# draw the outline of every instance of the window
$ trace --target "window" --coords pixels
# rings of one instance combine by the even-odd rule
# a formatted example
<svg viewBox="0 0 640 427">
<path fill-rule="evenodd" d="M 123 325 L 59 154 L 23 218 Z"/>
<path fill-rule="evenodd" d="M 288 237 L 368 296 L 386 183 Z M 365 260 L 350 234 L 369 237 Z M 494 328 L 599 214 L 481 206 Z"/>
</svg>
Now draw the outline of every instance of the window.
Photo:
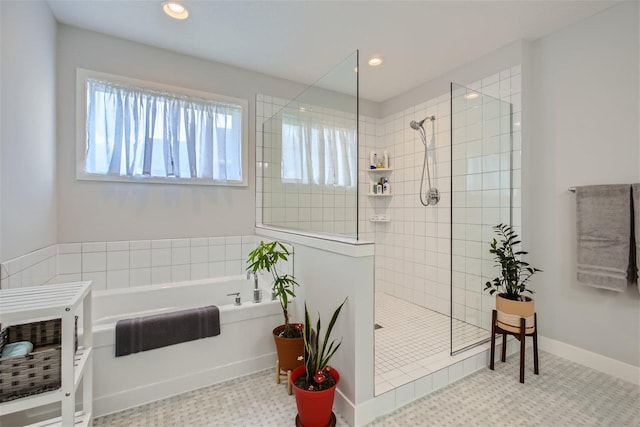
<svg viewBox="0 0 640 427">
<path fill-rule="evenodd" d="M 83 126 L 78 143 L 78 178 L 99 180 L 230 185 L 247 185 L 246 112 L 248 102 L 216 95 L 175 88 L 82 70 L 78 70 L 79 107 L 79 122 Z"/>
<path fill-rule="evenodd" d="M 326 186 L 353 188 L 357 183 L 357 138 L 355 128 L 344 124 L 333 123 L 329 120 L 321 120 L 284 114 L 282 120 L 282 181 L 286 183 L 311 184 Z"/>
</svg>

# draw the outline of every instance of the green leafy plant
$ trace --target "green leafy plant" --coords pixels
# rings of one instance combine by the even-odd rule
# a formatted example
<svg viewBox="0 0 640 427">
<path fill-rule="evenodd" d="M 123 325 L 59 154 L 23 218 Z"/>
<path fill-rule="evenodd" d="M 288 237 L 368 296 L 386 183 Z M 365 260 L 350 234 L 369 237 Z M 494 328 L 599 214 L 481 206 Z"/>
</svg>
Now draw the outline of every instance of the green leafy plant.
<svg viewBox="0 0 640 427">
<path fill-rule="evenodd" d="M 282 242 L 275 241 L 268 243 L 261 241 L 259 245 L 253 250 L 248 255 L 246 271 L 256 274 L 261 273 L 266 271 L 271 274 L 273 279 L 272 288 L 273 292 L 278 298 L 283 311 L 285 325 L 282 336 L 286 338 L 299 338 L 301 334 L 300 326 L 289 324 L 289 315 L 288 308 L 290 299 L 295 297 L 295 286 L 299 286 L 294 276 L 289 274 L 281 274 L 277 268 L 278 261 L 287 261 L 291 254 Z"/>
<path fill-rule="evenodd" d="M 298 380 L 298 386 L 304 389 L 312 391 L 318 391 L 330 388 L 335 382 L 331 375 L 332 368 L 327 365 L 342 343 L 342 339 L 336 345 L 336 340 L 329 342 L 330 336 L 341 310 L 347 300 L 346 298 L 337 308 L 334 312 L 329 323 L 323 339 L 321 336 L 321 320 L 319 315 L 314 331 L 311 327 L 312 323 L 305 302 L 305 314 L 304 329 L 303 333 L 305 353 L 304 358 L 306 375 L 302 375 Z"/>
<path fill-rule="evenodd" d="M 501 275 L 486 283 L 485 288 L 492 295 L 497 292 L 506 299 L 515 300 L 524 300 L 523 292 L 527 292 L 532 293 L 534 292 L 526 287 L 527 283 L 536 272 L 541 272 L 542 270 L 532 267 L 526 262 L 521 260 L 520 257 L 528 252 L 515 250 L 514 247 L 521 243 L 518 236 L 513 230 L 511 226 L 504 224 L 500 224 L 493 227 L 496 233 L 500 238 L 499 242 L 494 238 L 490 245 L 491 247 L 490 253 L 495 255 L 494 259 L 501 270 Z"/>
</svg>

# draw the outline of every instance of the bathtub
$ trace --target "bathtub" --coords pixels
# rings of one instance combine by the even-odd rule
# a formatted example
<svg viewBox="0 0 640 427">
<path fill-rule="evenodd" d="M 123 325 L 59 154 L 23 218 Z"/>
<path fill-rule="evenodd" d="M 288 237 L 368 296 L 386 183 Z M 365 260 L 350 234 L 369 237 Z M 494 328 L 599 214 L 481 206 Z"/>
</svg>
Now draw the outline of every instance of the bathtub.
<svg viewBox="0 0 640 427">
<path fill-rule="evenodd" d="M 136 406 L 275 366 L 276 354 L 271 332 L 274 327 L 282 323 L 282 312 L 278 300 L 270 301 L 271 289 L 262 288 L 263 300 L 259 303 L 253 303 L 253 281 L 241 276 L 232 276 L 166 284 L 94 292 L 92 303 L 94 351 L 94 415 L 99 416 Z M 214 304 L 220 308 L 221 333 L 217 336 L 115 358 L 115 324 L 118 320 L 205 306 Z M 240 292 L 242 306 L 234 305 L 235 297 L 227 294 Z"/>
</svg>

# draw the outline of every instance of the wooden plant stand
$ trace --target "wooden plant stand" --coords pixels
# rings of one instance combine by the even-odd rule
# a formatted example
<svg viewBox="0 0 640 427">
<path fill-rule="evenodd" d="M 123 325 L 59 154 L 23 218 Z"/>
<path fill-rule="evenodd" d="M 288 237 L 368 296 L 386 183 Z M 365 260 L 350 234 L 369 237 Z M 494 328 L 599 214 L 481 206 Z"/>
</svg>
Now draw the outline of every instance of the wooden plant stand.
<svg viewBox="0 0 640 427">
<path fill-rule="evenodd" d="M 520 329 L 519 333 L 505 330 L 498 326 L 497 317 L 497 312 L 494 308 L 492 312 L 491 350 L 490 357 L 490 363 L 489 368 L 494 371 L 495 339 L 495 333 L 502 334 L 502 344 L 501 361 L 505 363 L 506 357 L 506 338 L 507 334 L 516 337 L 520 342 L 520 383 L 524 383 L 525 345 L 525 340 L 526 336 L 533 336 L 534 363 L 534 374 L 538 375 L 539 373 L 537 334 L 537 314 L 534 312 L 534 327 L 533 332 L 525 333 L 526 327 L 526 322 L 525 318 L 520 318 Z"/>
<path fill-rule="evenodd" d="M 282 376 L 286 376 L 287 386 L 287 391 L 290 396 L 293 393 L 291 381 L 291 376 L 292 370 L 286 370 L 281 369 L 279 360 L 277 360 L 276 363 L 276 383 L 279 384 L 281 383 L 281 378 Z"/>
</svg>

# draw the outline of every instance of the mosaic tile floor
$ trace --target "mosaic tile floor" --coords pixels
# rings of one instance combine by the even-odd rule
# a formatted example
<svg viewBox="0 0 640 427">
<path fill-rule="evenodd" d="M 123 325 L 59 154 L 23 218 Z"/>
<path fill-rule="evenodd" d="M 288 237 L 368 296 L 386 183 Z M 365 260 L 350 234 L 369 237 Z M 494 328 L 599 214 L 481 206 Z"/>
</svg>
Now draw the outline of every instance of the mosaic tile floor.
<svg viewBox="0 0 640 427">
<path fill-rule="evenodd" d="M 444 315 L 387 294 L 379 292 L 375 296 L 375 322 L 382 327 L 375 330 L 375 386 L 377 395 L 422 377 L 435 370 L 435 363 L 440 370 L 442 359 L 450 356 L 450 318 Z M 489 332 L 468 323 L 454 320 L 455 343 L 460 347 L 481 341 L 489 337 Z"/>
<path fill-rule="evenodd" d="M 544 352 L 540 352 L 540 376 L 527 371 L 524 384 L 519 383 L 519 358 L 517 354 L 508 358 L 506 363 L 496 362 L 495 372 L 486 368 L 374 421 L 370 427 L 403 426 L 601 426 L 640 426 L 640 386 L 632 384 Z M 531 360 L 532 354 L 526 354 L 527 360 Z"/>
<path fill-rule="evenodd" d="M 374 421 L 372 427 L 393 426 L 640 426 L 640 387 L 541 351 L 540 356 L 540 375 L 536 376 L 528 373 L 524 385 L 518 382 L 519 359 L 516 355 L 508 358 L 506 363 L 497 363 L 495 371 L 484 369 Z M 124 426 L 185 427 L 226 426 L 255 426 L 278 427 L 293 426 L 296 413 L 294 396 L 287 396 L 285 384 L 275 385 L 271 369 L 231 381 L 184 394 L 129 410 L 95 419 L 94 427 Z M 345 420 L 337 413 L 337 426 L 347 426 Z"/>
</svg>

